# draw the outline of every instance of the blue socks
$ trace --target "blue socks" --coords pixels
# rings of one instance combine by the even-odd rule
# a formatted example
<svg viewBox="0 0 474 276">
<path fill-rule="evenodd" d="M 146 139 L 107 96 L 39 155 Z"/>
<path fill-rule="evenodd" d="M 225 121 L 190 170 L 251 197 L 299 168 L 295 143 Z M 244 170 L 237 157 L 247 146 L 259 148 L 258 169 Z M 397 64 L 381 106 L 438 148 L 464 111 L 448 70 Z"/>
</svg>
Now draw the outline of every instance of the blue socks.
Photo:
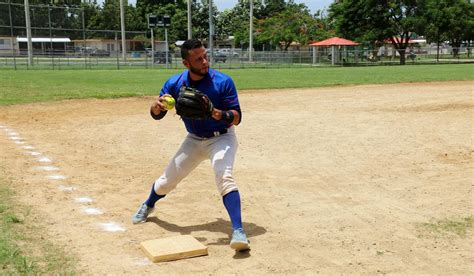
<svg viewBox="0 0 474 276">
<path fill-rule="evenodd" d="M 234 230 L 239 229 L 237 228 L 242 228 L 241 209 L 241 204 L 240 195 L 238 191 L 232 191 L 224 196 L 223 198 L 224 204 L 227 210 L 230 217 L 233 229 Z"/>
<path fill-rule="evenodd" d="M 241 204 L 240 195 L 238 191 L 233 191 L 223 196 L 223 201 L 231 220 L 233 230 L 237 229 L 242 228 L 241 208 Z M 149 198 L 144 202 L 148 207 L 153 208 L 158 200 L 165 197 L 166 195 L 157 195 L 154 189 L 154 185 L 153 183 L 150 193 Z"/>
<path fill-rule="evenodd" d="M 145 202 L 145 203 L 148 207 L 152 208 L 154 207 L 156 202 L 160 199 L 166 196 L 167 195 L 160 195 L 156 194 L 155 190 L 154 189 L 154 184 L 153 182 L 151 189 L 149 197 Z"/>
</svg>

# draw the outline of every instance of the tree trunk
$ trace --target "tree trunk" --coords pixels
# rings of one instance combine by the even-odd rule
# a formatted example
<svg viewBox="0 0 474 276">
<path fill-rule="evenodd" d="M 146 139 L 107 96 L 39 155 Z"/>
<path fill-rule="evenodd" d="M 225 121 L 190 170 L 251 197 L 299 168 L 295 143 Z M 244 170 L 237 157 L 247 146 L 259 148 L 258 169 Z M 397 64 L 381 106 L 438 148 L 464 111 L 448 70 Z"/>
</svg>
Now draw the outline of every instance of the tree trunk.
<svg viewBox="0 0 474 276">
<path fill-rule="evenodd" d="M 436 59 L 438 64 L 439 62 L 439 54 L 440 42 L 440 38 L 438 34 L 439 33 L 438 29 L 436 33 L 437 49 L 437 57 Z"/>
<path fill-rule="evenodd" d="M 399 39 L 397 38 L 392 37 L 391 40 L 393 45 L 398 52 L 400 56 L 400 65 L 405 65 L 406 63 L 406 50 L 408 46 L 409 36 L 409 34 L 408 33 L 404 33 Z"/>
<path fill-rule="evenodd" d="M 398 51 L 400 55 L 400 65 L 405 65 L 406 63 L 406 48 L 400 48 L 402 49 L 398 49 Z"/>
<path fill-rule="evenodd" d="M 452 42 L 451 43 L 453 51 L 453 57 L 456 58 L 458 57 L 461 45 L 461 41 L 460 40 L 456 40 L 454 39 L 450 41 Z"/>
<path fill-rule="evenodd" d="M 470 58 L 472 49 L 471 48 L 471 40 L 468 40 L 467 53 L 467 57 Z"/>
<path fill-rule="evenodd" d="M 440 43 L 441 42 L 437 41 L 437 58 L 436 59 L 438 64 L 439 62 L 439 54 L 440 50 L 439 52 L 440 48 Z"/>
</svg>

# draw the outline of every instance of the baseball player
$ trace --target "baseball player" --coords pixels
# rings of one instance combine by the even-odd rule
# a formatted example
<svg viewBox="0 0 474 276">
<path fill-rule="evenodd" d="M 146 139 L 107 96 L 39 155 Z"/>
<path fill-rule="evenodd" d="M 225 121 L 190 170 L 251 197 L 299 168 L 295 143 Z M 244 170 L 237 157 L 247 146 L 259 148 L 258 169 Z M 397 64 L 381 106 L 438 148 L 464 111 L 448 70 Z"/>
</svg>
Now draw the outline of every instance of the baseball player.
<svg viewBox="0 0 474 276">
<path fill-rule="evenodd" d="M 229 76 L 209 68 L 208 58 L 205 49 L 199 40 L 189 39 L 181 46 L 181 53 L 183 64 L 189 69 L 168 79 L 162 88 L 159 97 L 152 103 L 150 113 L 155 120 L 161 120 L 167 113 L 164 103 L 166 97 L 172 96 L 176 102 L 177 114 L 181 116 L 188 134 L 162 175 L 153 183 L 149 197 L 139 208 L 132 218 L 134 224 L 146 222 L 148 216 L 153 210 L 156 202 L 174 189 L 180 181 L 184 178 L 205 159 L 210 159 L 215 175 L 215 181 L 219 192 L 222 196 L 224 205 L 229 214 L 233 230 L 230 247 L 238 251 L 249 250 L 249 242 L 243 228 L 241 216 L 241 203 L 239 191 L 232 174 L 234 161 L 238 145 L 233 126 L 239 124 L 242 116 L 237 93 L 233 80 Z M 190 95 L 204 106 L 199 116 L 195 116 L 190 112 L 184 95 Z M 204 94 L 192 94 L 196 90 Z"/>
</svg>

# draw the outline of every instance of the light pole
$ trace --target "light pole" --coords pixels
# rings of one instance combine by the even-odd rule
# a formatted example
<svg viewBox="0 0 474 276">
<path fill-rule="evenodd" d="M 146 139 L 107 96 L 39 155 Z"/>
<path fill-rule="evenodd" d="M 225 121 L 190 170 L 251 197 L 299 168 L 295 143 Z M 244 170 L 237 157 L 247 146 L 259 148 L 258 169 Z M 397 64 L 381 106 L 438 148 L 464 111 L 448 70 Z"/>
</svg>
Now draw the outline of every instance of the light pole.
<svg viewBox="0 0 474 276">
<path fill-rule="evenodd" d="M 253 0 L 249 0 L 250 2 L 250 19 L 249 36 L 249 62 L 252 62 L 253 60 L 253 22 Z"/>
<path fill-rule="evenodd" d="M 208 5 L 209 3 L 209 43 L 208 47 L 210 52 L 210 62 L 212 65 L 213 59 L 213 42 L 214 28 L 213 24 L 212 5 L 212 0 L 209 0 Z"/>
<path fill-rule="evenodd" d="M 122 57 L 123 61 L 126 61 L 126 44 L 125 25 L 125 20 L 124 5 L 123 1 L 127 1 L 125 0 L 119 0 L 120 4 L 120 9 L 121 23 L 121 27 L 122 45 Z M 128 0 L 127 3 L 128 5 Z"/>
<path fill-rule="evenodd" d="M 188 0 L 187 3 L 187 17 L 188 35 L 188 39 L 191 39 L 192 37 L 192 20 L 191 22 L 192 16 L 192 8 L 191 1 L 193 0 Z"/>
<path fill-rule="evenodd" d="M 26 22 L 27 38 L 28 61 L 28 66 L 32 66 L 33 64 L 33 50 L 32 46 L 31 27 L 30 19 L 29 6 L 29 2 L 28 0 L 24 0 L 25 6 L 25 18 Z"/>
</svg>

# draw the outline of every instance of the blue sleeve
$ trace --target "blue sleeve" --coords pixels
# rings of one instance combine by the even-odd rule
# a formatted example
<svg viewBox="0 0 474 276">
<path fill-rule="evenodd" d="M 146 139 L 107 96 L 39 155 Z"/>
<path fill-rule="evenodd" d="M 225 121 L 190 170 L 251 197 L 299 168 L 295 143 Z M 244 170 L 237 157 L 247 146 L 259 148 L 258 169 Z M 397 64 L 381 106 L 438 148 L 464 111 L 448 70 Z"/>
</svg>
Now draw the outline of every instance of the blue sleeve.
<svg viewBox="0 0 474 276">
<path fill-rule="evenodd" d="M 176 89 L 175 90 L 176 84 L 172 79 L 168 79 L 163 86 L 160 92 L 160 96 L 164 96 L 162 95 L 167 94 L 172 95 L 176 100 L 177 96 Z M 160 120 L 167 114 L 167 110 L 162 112 L 158 115 L 154 115 L 150 109 L 150 114 L 154 120 Z"/>
<path fill-rule="evenodd" d="M 226 110 L 235 109 L 240 110 L 240 106 L 239 102 L 236 88 L 234 83 L 232 79 L 228 78 L 224 85 L 223 101 L 222 99 L 222 101 L 224 105 Z"/>
<path fill-rule="evenodd" d="M 171 80 L 172 79 L 170 79 L 166 81 L 162 88 L 160 92 L 160 96 L 163 96 L 164 94 L 168 94 L 172 95 L 173 87 Z"/>
<path fill-rule="evenodd" d="M 179 95 L 179 91 L 181 87 L 183 84 L 183 78 L 184 72 L 183 74 L 179 74 L 172 77 L 166 81 L 162 88 L 160 92 L 160 96 L 163 96 L 164 94 L 168 94 L 172 96 L 176 100 Z"/>
</svg>

